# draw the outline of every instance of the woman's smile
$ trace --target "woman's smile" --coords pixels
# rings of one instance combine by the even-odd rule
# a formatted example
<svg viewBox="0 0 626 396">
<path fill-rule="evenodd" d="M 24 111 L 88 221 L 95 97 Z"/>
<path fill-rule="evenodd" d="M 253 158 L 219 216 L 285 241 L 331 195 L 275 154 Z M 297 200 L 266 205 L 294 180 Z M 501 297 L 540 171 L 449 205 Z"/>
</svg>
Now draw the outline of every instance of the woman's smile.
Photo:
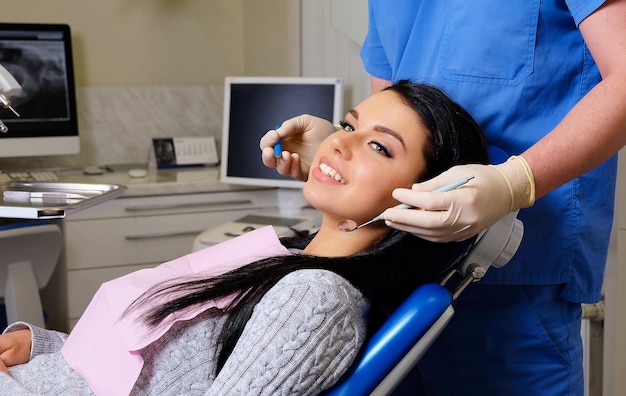
<svg viewBox="0 0 626 396">
<path fill-rule="evenodd" d="M 317 180 L 324 183 L 339 184 L 346 184 L 346 181 L 338 170 L 338 166 L 332 162 L 326 157 L 321 157 L 319 166 L 312 169 L 312 176 Z"/>
</svg>

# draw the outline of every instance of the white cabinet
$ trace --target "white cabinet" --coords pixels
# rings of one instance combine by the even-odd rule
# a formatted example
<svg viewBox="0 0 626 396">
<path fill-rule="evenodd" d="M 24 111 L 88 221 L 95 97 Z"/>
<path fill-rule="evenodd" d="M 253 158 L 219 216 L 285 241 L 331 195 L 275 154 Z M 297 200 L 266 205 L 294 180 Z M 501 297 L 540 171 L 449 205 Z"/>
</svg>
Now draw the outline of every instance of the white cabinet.
<svg viewBox="0 0 626 396">
<path fill-rule="evenodd" d="M 52 290 L 44 292 L 44 306 L 50 317 L 49 327 L 65 331 L 69 331 L 80 317 L 95 292 L 102 283 L 141 268 L 151 267 L 192 252 L 194 238 L 203 231 L 234 220 L 255 210 L 276 205 L 276 190 L 261 189 L 236 191 L 141 197 L 120 198 L 72 215 L 63 221 L 64 253 Z"/>
</svg>

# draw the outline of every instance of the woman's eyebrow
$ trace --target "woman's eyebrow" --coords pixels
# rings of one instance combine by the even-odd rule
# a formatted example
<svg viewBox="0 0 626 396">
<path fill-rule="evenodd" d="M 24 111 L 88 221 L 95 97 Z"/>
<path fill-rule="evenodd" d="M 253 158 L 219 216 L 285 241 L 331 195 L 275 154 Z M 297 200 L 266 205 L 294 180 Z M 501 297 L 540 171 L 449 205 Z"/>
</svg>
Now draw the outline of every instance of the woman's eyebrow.
<svg viewBox="0 0 626 396">
<path fill-rule="evenodd" d="M 374 127 L 374 130 L 379 131 L 377 132 L 385 133 L 399 140 L 403 147 L 406 148 L 404 141 L 401 135 L 396 132 L 393 130 L 386 127 L 378 125 Z M 359 116 L 359 112 L 354 109 L 352 109 L 347 112 L 350 114 L 356 119 L 358 120 Z"/>
<path fill-rule="evenodd" d="M 402 137 L 402 136 L 393 130 L 383 126 L 375 126 L 375 130 L 379 132 L 385 133 L 397 139 L 402 145 L 406 150 L 406 148 L 405 144 Z"/>
</svg>

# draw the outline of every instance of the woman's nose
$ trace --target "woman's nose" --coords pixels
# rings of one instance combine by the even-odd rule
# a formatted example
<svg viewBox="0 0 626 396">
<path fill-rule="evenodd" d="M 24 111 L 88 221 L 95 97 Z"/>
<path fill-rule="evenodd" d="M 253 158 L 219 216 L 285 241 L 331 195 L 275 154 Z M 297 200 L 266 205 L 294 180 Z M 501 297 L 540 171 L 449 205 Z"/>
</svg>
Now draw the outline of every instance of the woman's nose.
<svg viewBox="0 0 626 396">
<path fill-rule="evenodd" d="M 352 133 L 346 133 L 338 132 L 333 134 L 333 138 L 331 142 L 331 147 L 341 158 L 345 160 L 349 160 L 352 156 L 353 149 L 355 140 Z"/>
</svg>

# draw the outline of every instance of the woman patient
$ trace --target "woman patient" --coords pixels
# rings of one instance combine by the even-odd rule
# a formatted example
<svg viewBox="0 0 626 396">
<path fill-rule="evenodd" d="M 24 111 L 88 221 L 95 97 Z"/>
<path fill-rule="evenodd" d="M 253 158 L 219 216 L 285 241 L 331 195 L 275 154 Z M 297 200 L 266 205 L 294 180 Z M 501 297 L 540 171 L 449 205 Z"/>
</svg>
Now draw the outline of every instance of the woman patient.
<svg viewBox="0 0 626 396">
<path fill-rule="evenodd" d="M 250 237 L 269 239 L 248 260 L 222 272 L 202 271 L 146 287 L 143 294 L 129 299 L 121 310 L 113 313 L 120 322 L 141 321 L 140 329 L 158 332 L 143 348 L 129 351 L 128 358 L 141 358 L 144 364 L 123 394 L 151 394 L 316 394 L 332 386 L 353 362 L 363 342 L 418 285 L 437 280 L 461 246 L 457 243 L 435 244 L 387 227 L 381 222 L 350 232 L 339 231 L 338 224 L 347 218 L 362 224 L 397 203 L 390 195 L 393 189 L 426 180 L 459 163 L 486 163 L 488 151 L 480 128 L 470 115 L 440 91 L 430 86 L 403 81 L 371 96 L 347 113 L 341 129 L 327 138 L 316 152 L 303 193 L 307 201 L 324 215 L 321 226 L 316 235 L 278 240 L 270 226 L 223 243 L 249 248 Z M 95 373 L 101 383 L 97 385 L 82 367 L 80 356 L 69 359 L 60 350 L 66 341 L 87 357 L 94 346 L 101 348 L 103 359 L 109 345 L 99 336 L 86 331 L 86 341 L 72 341 L 78 328 L 97 328 L 106 335 L 113 331 L 108 325 L 93 324 L 94 316 L 83 315 L 71 336 L 22 323 L 11 324 L 0 337 L 0 394 L 109 394 L 105 382 L 116 383 L 118 374 L 112 364 Z M 140 339 L 148 336 L 129 327 L 130 336 Z M 226 264 L 207 261 L 207 269 Z M 282 142 L 288 150 L 290 141 Z"/>
</svg>

